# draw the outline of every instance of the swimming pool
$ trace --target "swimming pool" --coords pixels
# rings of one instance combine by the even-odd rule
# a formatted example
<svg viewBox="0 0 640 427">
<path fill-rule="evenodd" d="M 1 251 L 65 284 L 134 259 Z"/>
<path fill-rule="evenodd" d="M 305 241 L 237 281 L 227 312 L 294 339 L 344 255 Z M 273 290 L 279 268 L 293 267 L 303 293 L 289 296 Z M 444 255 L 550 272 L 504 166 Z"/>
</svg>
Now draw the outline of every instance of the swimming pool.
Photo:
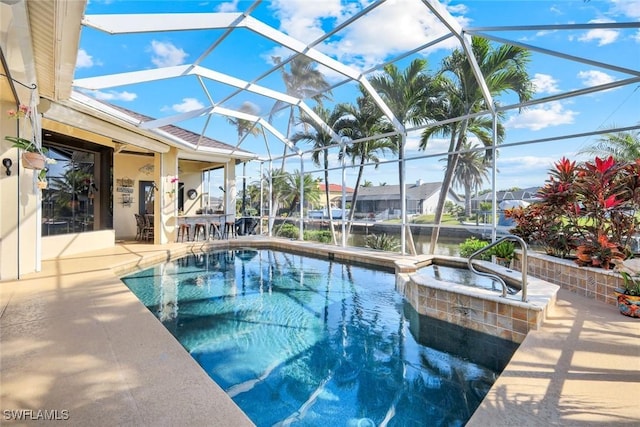
<svg viewBox="0 0 640 427">
<path fill-rule="evenodd" d="M 395 289 L 395 273 L 268 249 L 236 249 L 192 255 L 126 276 L 122 280 L 160 320 L 202 367 L 258 426 L 285 425 L 326 425 L 463 425 L 472 414 L 517 347 L 512 343 L 441 322 L 436 327 L 417 314 Z"/>
</svg>

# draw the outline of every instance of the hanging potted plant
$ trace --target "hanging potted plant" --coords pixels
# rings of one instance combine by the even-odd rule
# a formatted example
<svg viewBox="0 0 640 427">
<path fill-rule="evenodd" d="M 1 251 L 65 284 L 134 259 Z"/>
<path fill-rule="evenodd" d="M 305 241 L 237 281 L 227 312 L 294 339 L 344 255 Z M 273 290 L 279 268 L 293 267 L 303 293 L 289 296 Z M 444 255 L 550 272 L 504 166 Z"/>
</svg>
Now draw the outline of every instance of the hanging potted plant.
<svg viewBox="0 0 640 427">
<path fill-rule="evenodd" d="M 5 136 L 5 140 L 11 142 L 13 147 L 22 150 L 22 161 L 23 167 L 27 169 L 40 170 L 44 169 L 46 161 L 46 149 L 36 146 L 35 141 L 21 137 Z M 30 110 L 28 106 L 21 105 L 17 111 L 11 110 L 8 113 L 9 117 L 17 119 L 24 118 L 28 118 L 30 115 Z"/>
<path fill-rule="evenodd" d="M 47 188 L 48 187 L 47 174 L 48 169 L 46 168 L 42 168 L 44 169 L 41 169 L 38 175 L 38 180 L 37 184 L 39 189 L 43 190 Z"/>
</svg>

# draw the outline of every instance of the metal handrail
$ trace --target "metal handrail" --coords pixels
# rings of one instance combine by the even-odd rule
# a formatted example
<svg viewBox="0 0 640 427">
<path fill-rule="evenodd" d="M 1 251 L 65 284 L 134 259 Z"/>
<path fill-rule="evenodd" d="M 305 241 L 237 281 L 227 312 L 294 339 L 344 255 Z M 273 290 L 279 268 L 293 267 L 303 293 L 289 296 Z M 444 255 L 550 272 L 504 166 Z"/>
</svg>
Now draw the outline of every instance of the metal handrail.
<svg viewBox="0 0 640 427">
<path fill-rule="evenodd" d="M 527 261 L 527 244 L 521 237 L 514 235 L 507 235 L 495 241 L 471 254 L 468 259 L 468 269 L 476 274 L 494 279 L 501 283 L 502 287 L 502 297 L 507 297 L 507 286 L 504 280 L 496 274 L 479 271 L 474 268 L 472 261 L 472 259 L 502 242 L 509 240 L 518 242 L 520 244 L 522 252 L 521 266 L 522 274 L 522 286 L 521 290 L 522 296 L 522 301 L 526 303 L 527 297 L 527 270 L 528 266 Z"/>
</svg>

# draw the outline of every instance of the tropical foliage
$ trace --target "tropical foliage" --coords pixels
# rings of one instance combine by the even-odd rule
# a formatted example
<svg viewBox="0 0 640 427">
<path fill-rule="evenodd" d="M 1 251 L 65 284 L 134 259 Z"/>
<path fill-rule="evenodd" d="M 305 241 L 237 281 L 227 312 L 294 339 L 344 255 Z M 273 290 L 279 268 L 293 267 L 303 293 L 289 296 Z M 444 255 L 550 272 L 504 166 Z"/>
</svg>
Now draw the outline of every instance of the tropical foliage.
<svg viewBox="0 0 640 427">
<path fill-rule="evenodd" d="M 480 240 L 474 237 L 469 237 L 471 238 L 466 239 L 463 243 L 459 244 L 459 252 L 461 257 L 467 258 L 477 251 L 487 246 L 489 242 L 484 240 Z M 479 259 L 486 260 L 490 260 L 492 255 L 487 252 L 485 252 L 479 255 Z"/>
<path fill-rule="evenodd" d="M 427 63 L 425 59 L 416 59 L 402 72 L 393 64 L 389 64 L 384 67 L 382 73 L 371 78 L 370 83 L 393 113 L 397 122 L 389 124 L 397 129 L 399 123 L 401 127 L 402 134 L 393 138 L 397 146 L 400 195 L 401 200 L 405 200 L 404 165 L 404 157 L 406 138 L 406 126 L 411 125 L 417 125 L 425 123 L 431 115 L 429 111 L 438 109 L 439 100 L 437 96 L 438 87 L 435 80 L 426 73 Z M 407 227 L 409 233 L 411 228 Z"/>
<path fill-rule="evenodd" d="M 603 158 L 610 156 L 619 161 L 634 161 L 640 158 L 640 131 L 631 131 L 612 133 L 608 133 L 599 138 L 597 142 L 581 150 L 580 152 Z"/>
<path fill-rule="evenodd" d="M 325 191 L 325 205 L 329 210 L 331 205 L 329 194 L 329 147 L 338 143 L 334 137 L 335 134 L 307 114 L 303 113 L 300 117 L 300 123 L 304 125 L 305 130 L 296 133 L 290 138 L 294 144 L 300 141 L 304 141 L 312 143 L 315 150 L 312 155 L 312 159 L 315 164 L 322 166 L 324 171 Z M 337 107 L 332 112 L 318 104 L 313 111 L 327 124 L 332 125 L 338 121 L 342 113 Z M 332 235 L 334 236 L 334 243 L 336 242 L 332 219 L 330 214 L 329 222 L 330 221 Z"/>
<path fill-rule="evenodd" d="M 512 231 L 529 242 L 542 245 L 549 254 L 561 256 L 573 255 L 579 265 L 599 267 L 607 269 L 630 254 L 630 240 L 639 228 L 638 210 L 640 206 L 640 159 L 633 162 L 617 161 L 611 156 L 605 159 L 597 157 L 592 161 L 578 164 L 563 157 L 550 171 L 550 176 L 538 194 L 541 200 L 525 208 L 518 208 L 506 211 L 506 216 L 514 219 L 517 225 Z"/>
<path fill-rule="evenodd" d="M 486 39 L 472 37 L 472 52 L 486 83 L 488 94 L 483 92 L 483 88 L 477 78 L 474 68 L 462 50 L 456 50 L 444 60 L 437 80 L 446 101 L 437 120 L 454 119 L 464 117 L 461 121 L 454 121 L 441 125 L 429 127 L 422 133 L 421 147 L 426 148 L 428 141 L 435 136 L 449 137 L 449 146 L 446 169 L 436 209 L 435 221 L 438 226 L 441 221 L 447 194 L 451 186 L 458 164 L 460 153 L 469 135 L 473 135 L 487 148 L 486 155 L 487 160 L 491 159 L 493 142 L 500 143 L 504 137 L 504 129 L 499 121 L 502 116 L 498 113 L 496 127 L 497 134 L 493 135 L 493 122 L 489 116 L 469 117 L 473 114 L 494 109 L 488 96 L 495 97 L 508 92 L 514 92 L 521 103 L 528 100 L 532 97 L 532 85 L 526 70 L 526 66 L 530 59 L 530 52 L 523 48 L 506 44 L 495 49 Z M 435 227 L 432 233 L 430 249 L 434 251 L 439 235 L 439 227 Z"/>
<path fill-rule="evenodd" d="M 388 235 L 384 233 L 379 235 L 373 234 L 368 235 L 365 239 L 365 247 L 373 249 L 388 251 L 393 252 L 397 252 L 400 248 L 400 243 L 396 237 Z"/>
<path fill-rule="evenodd" d="M 340 104 L 337 109 L 342 114 L 335 124 L 336 128 L 341 135 L 346 136 L 352 141 L 358 141 L 348 145 L 344 153 L 350 158 L 353 165 L 358 165 L 358 172 L 352 196 L 352 201 L 348 215 L 347 234 L 350 234 L 351 226 L 357 204 L 359 188 L 364 172 L 365 164 L 373 164 L 376 169 L 380 161 L 379 155 L 387 153 L 395 154 L 398 150 L 396 143 L 388 136 L 372 138 L 377 135 L 384 135 L 394 130 L 366 90 L 360 85 L 361 96 L 357 98 L 357 107 L 350 104 Z M 340 152 L 340 159 L 344 154 Z"/>
<path fill-rule="evenodd" d="M 483 184 L 484 180 L 489 178 L 489 163 L 485 162 L 485 157 L 478 151 L 473 151 L 478 147 L 474 144 L 465 141 L 462 148 L 463 149 L 458 160 L 454 177 L 454 186 L 463 188 L 464 194 L 464 216 L 468 218 L 472 215 L 471 202 L 472 190 L 479 187 Z M 445 213 L 447 207 L 445 202 Z"/>
<path fill-rule="evenodd" d="M 324 100 L 331 100 L 331 95 L 330 86 L 324 76 L 316 67 L 316 63 L 304 55 L 300 55 L 293 58 L 287 65 L 280 68 L 283 81 L 284 82 L 287 94 L 299 99 L 311 98 L 320 106 Z M 290 136 L 295 123 L 295 106 L 286 104 L 281 101 L 277 101 L 273 107 L 270 116 L 272 117 L 287 105 L 289 108 L 289 115 L 287 131 L 287 136 Z M 285 143 L 282 162 L 282 169 L 284 170 L 287 148 Z M 273 57 L 274 64 L 282 64 L 282 59 L 279 57 Z M 302 116 L 302 110 L 298 110 L 299 116 Z"/>
</svg>

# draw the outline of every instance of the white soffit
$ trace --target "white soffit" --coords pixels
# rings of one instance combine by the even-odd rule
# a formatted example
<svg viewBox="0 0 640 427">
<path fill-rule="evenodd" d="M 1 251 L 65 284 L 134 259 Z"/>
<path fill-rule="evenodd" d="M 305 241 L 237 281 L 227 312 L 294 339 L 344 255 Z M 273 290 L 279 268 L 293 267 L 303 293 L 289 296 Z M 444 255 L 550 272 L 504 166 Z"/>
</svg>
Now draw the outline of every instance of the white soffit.
<svg viewBox="0 0 640 427">
<path fill-rule="evenodd" d="M 55 102 L 43 100 L 41 108 L 43 117 L 47 119 L 88 131 L 116 140 L 141 147 L 155 152 L 164 153 L 169 152 L 169 146 L 149 136 L 128 128 L 131 125 L 101 111 L 90 109 L 72 100 L 60 102 Z"/>
</svg>

